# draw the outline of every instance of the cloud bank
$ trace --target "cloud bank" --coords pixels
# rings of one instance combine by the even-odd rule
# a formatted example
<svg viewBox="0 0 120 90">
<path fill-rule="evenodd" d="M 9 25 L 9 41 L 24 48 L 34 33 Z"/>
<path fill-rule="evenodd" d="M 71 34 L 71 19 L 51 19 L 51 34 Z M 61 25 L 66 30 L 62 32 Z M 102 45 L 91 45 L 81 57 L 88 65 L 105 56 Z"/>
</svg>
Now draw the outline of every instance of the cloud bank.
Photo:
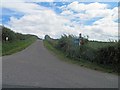
<svg viewBox="0 0 120 90">
<path fill-rule="evenodd" d="M 79 35 L 80 32 L 84 34 L 85 35 L 89 35 L 90 39 L 95 40 L 99 40 L 106 41 L 109 39 L 118 39 L 118 21 L 117 23 L 118 17 L 118 7 L 116 7 L 110 8 L 110 4 L 108 3 L 100 3 L 96 2 L 90 3 L 82 3 L 75 1 L 68 4 L 65 4 L 61 6 L 54 5 L 56 6 L 49 8 L 41 5 L 37 3 L 36 2 L 40 2 L 40 0 L 35 0 L 35 2 L 33 2 L 32 3 L 33 0 L 30 2 L 27 2 L 27 0 L 22 0 L 19 2 L 7 2 L 7 0 L 4 0 L 4 2 L 2 2 L 2 8 L 6 8 L 13 11 L 18 13 L 19 14 L 23 14 L 23 16 L 19 17 L 20 18 L 11 15 L 7 25 L 8 26 L 17 32 L 23 33 L 27 34 L 27 33 L 36 35 L 43 39 L 46 34 L 47 34 L 54 38 L 61 38 L 59 37 L 63 34 L 70 34 Z M 58 8 L 62 11 L 60 13 L 56 13 L 58 12 L 54 9 L 57 8 Z"/>
</svg>

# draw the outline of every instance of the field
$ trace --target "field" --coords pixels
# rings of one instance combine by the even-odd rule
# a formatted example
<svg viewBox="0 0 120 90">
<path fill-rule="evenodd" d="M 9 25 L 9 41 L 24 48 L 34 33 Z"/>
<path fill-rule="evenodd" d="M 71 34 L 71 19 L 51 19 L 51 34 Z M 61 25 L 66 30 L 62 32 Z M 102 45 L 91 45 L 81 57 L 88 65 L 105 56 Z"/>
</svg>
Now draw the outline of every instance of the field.
<svg viewBox="0 0 120 90">
<path fill-rule="evenodd" d="M 97 50 L 104 47 L 113 46 L 117 44 L 114 42 L 102 42 L 94 41 L 90 41 L 89 43 L 88 41 L 88 46 L 96 50 Z"/>
</svg>

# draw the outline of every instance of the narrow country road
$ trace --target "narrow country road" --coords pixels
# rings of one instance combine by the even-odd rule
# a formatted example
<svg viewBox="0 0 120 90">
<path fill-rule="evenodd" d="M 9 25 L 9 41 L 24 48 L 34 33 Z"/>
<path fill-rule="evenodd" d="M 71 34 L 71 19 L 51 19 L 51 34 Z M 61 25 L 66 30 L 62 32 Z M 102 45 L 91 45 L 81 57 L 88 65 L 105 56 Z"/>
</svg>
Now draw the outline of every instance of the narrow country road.
<svg viewBox="0 0 120 90">
<path fill-rule="evenodd" d="M 42 40 L 38 40 L 30 46 L 24 50 L 15 54 L 8 56 L 4 56 L 2 59 L 2 67 L 3 72 L 2 75 L 3 83 L 3 87 L 31 87 L 50 88 L 117 88 L 118 86 L 118 76 L 100 72 L 92 70 L 82 67 L 72 64 L 65 62 L 60 60 L 49 52 L 44 46 Z"/>
</svg>

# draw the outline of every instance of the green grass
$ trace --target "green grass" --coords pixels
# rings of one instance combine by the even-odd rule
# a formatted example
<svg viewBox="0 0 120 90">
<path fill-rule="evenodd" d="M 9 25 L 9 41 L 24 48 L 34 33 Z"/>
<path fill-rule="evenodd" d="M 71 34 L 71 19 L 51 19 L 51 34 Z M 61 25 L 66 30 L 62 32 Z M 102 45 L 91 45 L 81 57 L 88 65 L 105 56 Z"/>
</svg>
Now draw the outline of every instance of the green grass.
<svg viewBox="0 0 120 90">
<path fill-rule="evenodd" d="M 9 55 L 10 55 L 17 52 L 22 50 L 29 46 L 30 45 L 35 41 L 38 39 L 35 37 L 31 37 L 25 40 L 18 40 L 10 42 L 9 41 L 5 42 L 2 43 L 2 56 Z"/>
<path fill-rule="evenodd" d="M 109 46 L 117 45 L 116 44 L 115 42 L 98 42 L 96 41 L 92 42 L 94 41 L 89 41 L 87 45 L 89 46 L 87 47 L 91 47 L 93 49 L 97 50 L 97 49 Z"/>
<path fill-rule="evenodd" d="M 116 73 L 109 67 L 101 65 L 99 65 L 96 63 L 92 63 L 86 60 L 80 59 L 82 60 L 77 61 L 79 60 L 76 60 L 66 57 L 64 53 L 56 49 L 49 43 L 45 40 L 44 41 L 44 46 L 53 54 L 59 58 L 60 58 L 60 60 L 73 64 L 79 65 L 79 66 L 88 68 L 99 71 L 109 73 L 116 74 L 117 76 L 117 73 Z M 99 46 L 97 46 L 98 42 L 95 46 L 97 47 L 95 49 L 99 48 Z M 92 42 L 91 45 L 93 44 Z"/>
</svg>

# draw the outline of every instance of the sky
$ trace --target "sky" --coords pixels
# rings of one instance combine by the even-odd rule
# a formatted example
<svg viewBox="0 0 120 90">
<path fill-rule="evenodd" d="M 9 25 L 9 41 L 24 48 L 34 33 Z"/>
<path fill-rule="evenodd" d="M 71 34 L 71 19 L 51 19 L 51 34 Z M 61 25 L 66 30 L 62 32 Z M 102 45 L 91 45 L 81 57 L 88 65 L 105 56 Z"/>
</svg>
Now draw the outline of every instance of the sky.
<svg viewBox="0 0 120 90">
<path fill-rule="evenodd" d="M 12 29 L 13 31 L 25 34 L 32 34 L 36 35 L 40 38 L 44 38 L 45 35 L 48 35 L 53 38 L 59 38 L 64 34 L 68 35 L 71 34 L 77 36 L 80 34 L 78 33 L 82 33 L 82 36 L 86 37 L 88 35 L 90 40 L 107 41 L 110 39 L 113 40 L 118 40 L 118 3 L 116 2 L 83 2 L 72 0 L 74 1 L 68 2 L 61 1 L 57 2 L 52 0 L 43 0 L 45 1 L 39 0 L 2 0 L 2 5 L 0 5 L 0 10 L 1 8 L 2 12 L 0 15 L 3 18 L 0 18 L 0 25 L 3 25 Z"/>
</svg>

